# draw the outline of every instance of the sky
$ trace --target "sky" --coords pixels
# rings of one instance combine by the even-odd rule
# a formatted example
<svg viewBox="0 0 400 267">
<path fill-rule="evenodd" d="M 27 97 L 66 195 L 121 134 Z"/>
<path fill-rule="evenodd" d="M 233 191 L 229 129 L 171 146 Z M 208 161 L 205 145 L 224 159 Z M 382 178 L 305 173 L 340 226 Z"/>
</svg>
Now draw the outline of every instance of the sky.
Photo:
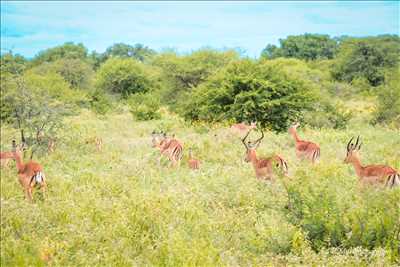
<svg viewBox="0 0 400 267">
<path fill-rule="evenodd" d="M 91 51 L 104 52 L 107 47 L 120 42 L 130 44 L 141 43 L 158 51 L 169 48 L 185 53 L 204 47 L 212 47 L 217 49 L 238 48 L 250 57 L 258 57 L 266 44 L 278 44 L 279 40 L 288 36 L 309 33 L 319 33 L 334 36 L 348 35 L 353 36 L 366 36 L 382 34 L 399 34 L 399 1 L 359 1 L 355 2 L 347 1 L 292 1 L 277 2 L 271 1 L 240 1 L 186 1 L 171 1 L 167 2 L 155 1 L 117 2 L 95 1 L 51 1 L 5 1 L 1 0 L 1 52 L 3 53 L 10 49 L 14 52 L 30 58 L 42 50 L 68 42 L 82 43 Z"/>
</svg>

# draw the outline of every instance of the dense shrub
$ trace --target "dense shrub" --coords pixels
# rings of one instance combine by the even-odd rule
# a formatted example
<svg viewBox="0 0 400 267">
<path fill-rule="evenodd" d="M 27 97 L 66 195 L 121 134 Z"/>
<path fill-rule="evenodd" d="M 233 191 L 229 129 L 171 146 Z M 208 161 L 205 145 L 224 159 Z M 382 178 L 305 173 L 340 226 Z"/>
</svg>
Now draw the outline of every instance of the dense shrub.
<svg viewBox="0 0 400 267">
<path fill-rule="evenodd" d="M 338 189 L 333 179 L 320 179 L 312 182 L 298 181 L 291 183 L 287 186 L 290 201 L 288 212 L 289 220 L 293 223 L 301 228 L 306 234 L 311 246 L 314 250 L 319 251 L 324 248 L 333 247 L 339 247 L 347 249 L 361 247 L 368 249 L 380 247 L 388 249 L 392 254 L 393 260 L 399 256 L 399 250 L 400 240 L 395 237 L 400 231 L 400 226 L 398 220 L 400 213 L 397 202 L 398 194 L 395 190 L 390 190 L 384 191 L 371 188 L 365 188 L 361 194 L 355 187 L 350 189 L 346 187 Z M 302 177 L 302 179 L 309 179 Z"/>
<path fill-rule="evenodd" d="M 61 59 L 65 58 L 72 59 L 81 59 L 83 60 L 87 58 L 88 53 L 87 49 L 83 44 L 79 43 L 80 44 L 75 44 L 72 42 L 67 42 L 65 44 L 44 50 L 38 53 L 33 59 L 31 63 L 35 66 L 39 65 L 45 62 L 52 62 Z"/>
<path fill-rule="evenodd" d="M 153 94 L 147 93 L 148 94 L 139 93 L 129 97 L 128 102 L 130 107 L 130 111 L 134 117 L 138 120 L 142 120 L 142 121 L 146 120 L 161 119 L 161 113 L 159 112 L 160 106 L 160 101 L 158 97 Z"/>
<path fill-rule="evenodd" d="M 391 73 L 387 79 L 389 81 L 379 88 L 377 98 L 378 101 L 375 116 L 374 122 L 381 123 L 385 123 L 389 124 L 393 123 L 399 127 L 400 127 L 400 72 L 397 68 L 397 70 Z"/>
<path fill-rule="evenodd" d="M 344 40 L 340 47 L 340 52 L 339 52 L 332 70 L 332 74 L 334 78 L 340 81 L 345 81 L 350 82 L 357 78 L 365 78 L 373 86 L 378 86 L 384 82 L 384 69 L 396 67 L 399 63 L 400 45 L 400 38 L 397 36 L 383 36 L 379 37 L 373 37 L 357 39 L 353 38 L 349 38 Z"/>
<path fill-rule="evenodd" d="M 90 64 L 85 61 L 81 59 L 75 59 L 64 58 L 51 62 L 45 62 L 31 70 L 37 73 L 42 75 L 46 75 L 48 73 L 55 72 L 59 74 L 63 77 L 65 81 L 69 83 L 70 87 L 76 89 L 86 89 L 90 88 L 92 79 L 94 74 Z"/>
<path fill-rule="evenodd" d="M 254 62 L 250 60 L 241 60 L 232 63 L 214 75 L 206 82 L 198 87 L 190 97 L 191 99 L 180 109 L 186 119 L 194 120 L 218 121 L 233 118 L 237 121 L 249 121 L 256 120 L 264 127 L 269 127 L 277 131 L 281 131 L 286 130 L 290 123 L 294 120 L 299 118 L 304 110 L 310 109 L 312 102 L 315 98 L 312 88 L 306 87 L 307 83 L 302 80 L 292 76 L 288 75 L 272 62 L 267 61 L 259 63 Z"/>
<path fill-rule="evenodd" d="M 303 35 L 293 36 L 289 36 L 285 39 L 279 39 L 280 47 L 273 45 L 269 45 L 262 51 L 261 56 L 266 58 L 291 57 L 295 58 L 308 60 L 325 59 L 332 59 L 336 52 L 337 48 L 337 44 L 336 40 L 332 39 L 328 35 L 314 34 L 305 34 Z"/>
<path fill-rule="evenodd" d="M 206 80 L 209 76 L 213 74 L 219 69 L 238 57 L 237 53 L 233 51 L 220 52 L 212 49 L 201 49 L 194 52 L 189 55 L 179 56 L 175 53 L 162 53 L 153 60 L 152 64 L 158 67 L 162 70 L 162 80 L 163 84 L 162 99 L 165 103 L 171 104 L 175 104 L 180 101 L 185 101 L 185 94 Z"/>
<path fill-rule="evenodd" d="M 146 92 L 154 87 L 154 83 L 152 79 L 152 74 L 148 67 L 137 61 L 129 58 L 125 59 L 117 58 L 111 58 L 104 63 L 100 68 L 97 74 L 96 83 L 97 87 L 105 91 L 113 93 L 118 93 L 125 97 L 133 93 Z"/>
<path fill-rule="evenodd" d="M 112 102 L 110 98 L 104 91 L 100 90 L 95 90 L 89 94 L 89 100 L 90 106 L 92 110 L 99 114 L 104 115 L 108 112 L 113 108 Z"/>
<path fill-rule="evenodd" d="M 14 55 L 11 51 L 2 55 L 1 55 L 0 59 L 1 63 L 0 68 L 1 74 L 4 75 L 6 73 L 16 74 L 20 74 L 26 69 L 28 62 L 24 57 L 17 54 Z"/>
<path fill-rule="evenodd" d="M 314 110 L 304 113 L 304 120 L 308 125 L 319 128 L 325 127 L 329 128 L 340 129 L 345 129 L 349 121 L 352 117 L 352 114 L 343 107 L 343 105 L 336 103 L 332 103 L 328 100 L 324 100 L 314 104 Z"/>
</svg>

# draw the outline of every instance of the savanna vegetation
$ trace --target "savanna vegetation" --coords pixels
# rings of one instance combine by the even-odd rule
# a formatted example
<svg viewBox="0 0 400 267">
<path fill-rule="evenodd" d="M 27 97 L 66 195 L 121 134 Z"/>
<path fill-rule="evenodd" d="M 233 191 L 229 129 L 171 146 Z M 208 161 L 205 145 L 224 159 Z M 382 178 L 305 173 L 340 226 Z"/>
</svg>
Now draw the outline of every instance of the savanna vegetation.
<svg viewBox="0 0 400 267">
<path fill-rule="evenodd" d="M 396 34 L 361 38 L 306 34 L 280 40 L 280 46 L 266 45 L 259 58 L 251 59 L 236 51 L 204 48 L 184 55 L 171 50 L 158 52 L 141 44 L 113 44 L 103 53 L 91 52 L 82 44 L 68 43 L 39 52 L 34 58 L 28 59 L 10 52 L 1 55 L 1 151 L 11 151 L 11 140 L 26 144 L 25 160 L 32 158 L 43 165 L 48 185 L 46 197 L 35 191 L 33 204 L 24 200 L 14 161 L 1 170 L 1 266 L 84 266 L 91 265 L 114 266 L 274 266 L 298 265 L 355 266 L 388 266 L 400 264 L 400 188 L 386 189 L 378 187 L 361 187 L 352 166 L 343 163 L 346 153 L 346 144 L 352 136 L 362 136 L 361 161 L 366 164 L 386 164 L 400 171 L 400 38 Z M 270 182 L 256 180 L 251 164 L 243 161 L 245 149 L 239 138 L 228 129 L 232 123 L 256 121 L 266 134 L 256 153 L 266 156 L 276 153 L 282 155 L 289 163 L 289 175 Z M 151 132 L 162 130 L 174 135 L 185 144 L 181 168 L 170 168 L 165 158 L 157 165 L 158 151 L 151 146 Z M 300 122 L 299 135 L 318 142 L 321 148 L 321 160 L 316 164 L 300 161 L 295 156 L 294 141 L 286 130 L 295 121 Z M 186 167 L 189 147 L 201 162 L 200 170 L 194 171 Z M 98 137 L 104 142 L 99 150 L 92 141 Z M 49 149 L 49 142 L 56 143 L 54 151 Z M 254 140 L 258 135 L 252 132 L 250 138 Z"/>
</svg>

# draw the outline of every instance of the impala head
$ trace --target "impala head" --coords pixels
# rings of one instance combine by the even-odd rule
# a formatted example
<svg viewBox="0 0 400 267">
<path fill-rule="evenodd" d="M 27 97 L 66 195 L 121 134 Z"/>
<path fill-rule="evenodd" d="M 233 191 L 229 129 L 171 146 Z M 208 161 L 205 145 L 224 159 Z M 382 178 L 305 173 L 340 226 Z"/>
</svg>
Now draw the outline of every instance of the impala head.
<svg viewBox="0 0 400 267">
<path fill-rule="evenodd" d="M 289 128 L 289 133 L 294 133 L 300 125 L 300 123 L 296 122 L 292 124 Z"/>
<path fill-rule="evenodd" d="M 352 142 L 354 138 L 353 136 L 348 143 L 346 148 L 347 150 L 346 158 L 344 159 L 344 163 L 350 163 L 358 159 L 358 151 L 359 151 L 361 147 L 360 136 L 358 136 L 355 144 Z"/>
<path fill-rule="evenodd" d="M 152 133 L 152 147 L 158 147 L 162 141 L 166 139 L 167 137 L 166 133 L 165 133 L 162 131 L 158 132 L 154 131 Z"/>
<path fill-rule="evenodd" d="M 249 127 L 249 130 L 256 129 L 257 125 L 256 126 L 256 121 L 252 121 Z"/>
<path fill-rule="evenodd" d="M 261 142 L 264 137 L 264 134 L 262 130 L 261 131 L 261 137 L 258 139 L 254 141 L 246 140 L 250 132 L 250 129 L 242 140 L 242 142 L 246 149 L 245 160 L 246 162 L 250 162 L 252 157 L 255 155 L 255 150 L 257 149 Z"/>
<path fill-rule="evenodd" d="M 27 145 L 24 143 L 23 143 L 19 145 L 17 145 L 15 140 L 12 140 L 12 151 L 14 154 L 21 155 L 22 151 L 25 151 L 27 149 Z"/>
</svg>

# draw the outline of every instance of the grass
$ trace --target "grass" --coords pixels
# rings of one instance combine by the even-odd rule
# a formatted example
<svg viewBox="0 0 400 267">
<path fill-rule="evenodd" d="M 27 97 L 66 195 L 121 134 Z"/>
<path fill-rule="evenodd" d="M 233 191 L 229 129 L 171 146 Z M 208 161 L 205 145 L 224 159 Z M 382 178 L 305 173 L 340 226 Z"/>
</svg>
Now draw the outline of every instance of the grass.
<svg viewBox="0 0 400 267">
<path fill-rule="evenodd" d="M 63 131 L 63 142 L 59 143 L 55 153 L 35 158 L 44 166 L 49 185 L 47 199 L 43 201 L 39 192 L 35 192 L 35 201 L 32 205 L 25 200 L 17 180 L 15 166 L 1 170 L 1 266 L 90 266 L 266 266 L 306 265 L 347 266 L 389 266 L 398 263 L 399 200 L 400 190 L 362 189 L 358 187 L 354 170 L 351 166 L 343 164 L 346 143 L 351 136 L 361 135 L 364 143 L 361 153 L 363 163 L 383 163 L 400 171 L 400 130 L 359 125 L 347 130 L 322 130 L 300 129 L 300 135 L 321 144 L 321 162 L 315 166 L 296 160 L 293 141 L 288 134 L 267 133 L 258 151 L 259 155 L 280 154 L 289 162 L 290 178 L 271 183 L 256 181 L 251 165 L 243 162 L 244 148 L 238 139 L 229 133 L 228 127 L 200 125 L 191 126 L 172 116 L 164 116 L 162 120 L 146 122 L 134 121 L 128 111 L 101 117 L 84 110 L 79 116 L 69 118 Z M 186 164 L 187 153 L 180 169 L 168 169 L 165 159 L 161 167 L 156 166 L 157 152 L 151 146 L 150 132 L 162 128 L 176 134 L 184 143 L 184 148 L 192 147 L 195 155 L 202 163 L 200 171 L 190 171 Z M 3 124 L 1 134 L 1 149 L 10 149 L 12 138 L 18 137 L 15 131 Z M 84 140 L 93 136 L 103 137 L 103 152 L 97 152 L 94 144 L 85 144 Z M 293 202 L 293 210 L 288 210 L 288 192 Z"/>
</svg>

